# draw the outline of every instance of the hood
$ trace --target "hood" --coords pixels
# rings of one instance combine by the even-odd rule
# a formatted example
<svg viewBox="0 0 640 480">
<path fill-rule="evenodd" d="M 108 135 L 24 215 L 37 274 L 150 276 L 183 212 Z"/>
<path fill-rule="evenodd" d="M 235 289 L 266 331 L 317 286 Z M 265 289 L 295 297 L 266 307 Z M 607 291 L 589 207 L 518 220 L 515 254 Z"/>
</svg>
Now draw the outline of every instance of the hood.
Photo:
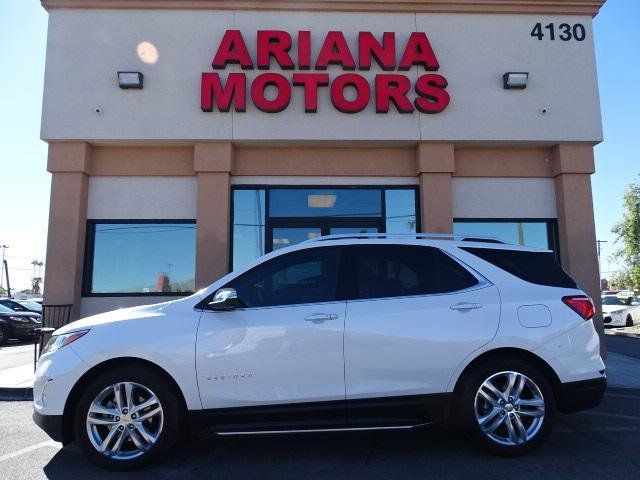
<svg viewBox="0 0 640 480">
<path fill-rule="evenodd" d="M 611 313 L 625 310 L 627 307 L 623 305 L 603 305 L 602 308 L 604 313 Z"/>
<path fill-rule="evenodd" d="M 124 308 L 119 309 L 87 317 L 70 323 L 56 330 L 54 334 L 65 334 L 74 331 L 92 328 L 100 325 L 112 323 L 162 315 L 162 311 L 173 302 L 163 302 L 163 303 Z"/>
<path fill-rule="evenodd" d="M 39 321 L 41 319 L 41 315 L 39 313 L 28 311 L 30 312 L 16 312 L 6 313 L 4 312 L 0 313 L 0 316 L 5 318 L 12 317 L 26 317 L 35 318 Z"/>
</svg>

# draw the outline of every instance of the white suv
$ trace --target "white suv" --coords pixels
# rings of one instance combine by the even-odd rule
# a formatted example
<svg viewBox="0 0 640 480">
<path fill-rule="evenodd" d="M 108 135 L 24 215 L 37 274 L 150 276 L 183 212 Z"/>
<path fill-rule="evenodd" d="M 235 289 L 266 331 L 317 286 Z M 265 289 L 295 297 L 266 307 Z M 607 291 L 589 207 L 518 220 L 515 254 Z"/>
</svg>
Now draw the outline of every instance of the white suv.
<svg viewBox="0 0 640 480">
<path fill-rule="evenodd" d="M 190 297 L 160 304 L 119 310 L 79 320 L 56 331 L 38 362 L 34 387 L 35 420 L 53 439 L 67 443 L 77 439 L 91 460 L 108 469 L 128 469 L 162 458 L 189 426 L 211 425 L 220 434 L 315 431 L 320 430 L 407 429 L 445 422 L 463 427 L 480 445 L 500 455 L 517 455 L 531 450 L 550 433 L 555 411 L 570 412 L 599 405 L 606 385 L 605 367 L 599 353 L 599 340 L 591 319 L 594 313 L 592 302 L 557 264 L 552 252 L 508 245 L 485 239 L 429 235 L 364 235 L 320 237 L 264 256 L 249 267 L 231 273 Z"/>
</svg>

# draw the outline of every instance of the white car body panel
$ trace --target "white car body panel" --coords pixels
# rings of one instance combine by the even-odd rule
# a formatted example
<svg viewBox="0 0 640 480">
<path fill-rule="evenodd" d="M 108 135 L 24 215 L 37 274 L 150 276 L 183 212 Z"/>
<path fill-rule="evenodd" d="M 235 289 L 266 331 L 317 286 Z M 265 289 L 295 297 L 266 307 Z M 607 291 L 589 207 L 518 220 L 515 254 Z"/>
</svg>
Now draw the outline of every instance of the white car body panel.
<svg viewBox="0 0 640 480">
<path fill-rule="evenodd" d="M 474 351 L 491 341 L 498 329 L 500 314 L 500 303 L 497 288 L 490 284 L 458 293 L 351 301 L 347 303 L 345 338 L 345 370 L 347 399 L 401 395 L 418 395 L 445 392 L 451 375 L 457 365 Z M 466 310 L 453 310 L 449 308 L 461 303 L 477 304 L 482 307 Z"/>
<path fill-rule="evenodd" d="M 344 400 L 344 378 L 343 337 L 346 302 L 330 302 L 313 304 L 241 309 L 225 312 L 203 311 L 196 346 L 196 365 L 202 405 L 204 409 L 255 405 L 340 400 Z M 325 321 L 310 321 L 305 319 L 319 313 L 336 317 Z"/>
</svg>

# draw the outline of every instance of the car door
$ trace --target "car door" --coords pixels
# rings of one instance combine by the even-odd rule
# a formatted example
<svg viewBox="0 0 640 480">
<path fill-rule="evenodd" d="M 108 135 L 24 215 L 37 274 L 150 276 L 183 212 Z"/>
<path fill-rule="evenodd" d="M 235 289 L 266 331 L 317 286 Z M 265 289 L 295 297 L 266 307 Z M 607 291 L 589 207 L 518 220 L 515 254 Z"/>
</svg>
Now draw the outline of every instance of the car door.
<svg viewBox="0 0 640 480">
<path fill-rule="evenodd" d="M 336 300 L 336 288 L 340 257 L 340 247 L 320 247 L 296 251 L 278 256 L 236 277 L 224 287 L 234 288 L 243 307 L 229 311 L 217 312 L 204 310 L 201 317 L 196 344 L 196 362 L 198 381 L 203 407 L 209 409 L 243 407 L 239 420 L 267 428 L 269 422 L 293 426 L 299 423 L 319 425 L 344 422 L 344 373 L 343 336 L 346 302 Z M 251 407 L 280 406 L 276 409 L 261 408 L 251 411 Z"/>
<path fill-rule="evenodd" d="M 425 246 L 378 244 L 345 249 L 346 263 L 352 279 L 347 283 L 353 286 L 348 297 L 345 330 L 345 371 L 348 418 L 350 422 L 368 425 L 379 423 L 417 424 L 427 422 L 441 413 L 442 399 L 453 371 L 466 356 L 492 339 L 498 328 L 500 307 L 497 289 L 479 276 L 471 272 L 439 249 Z"/>
</svg>

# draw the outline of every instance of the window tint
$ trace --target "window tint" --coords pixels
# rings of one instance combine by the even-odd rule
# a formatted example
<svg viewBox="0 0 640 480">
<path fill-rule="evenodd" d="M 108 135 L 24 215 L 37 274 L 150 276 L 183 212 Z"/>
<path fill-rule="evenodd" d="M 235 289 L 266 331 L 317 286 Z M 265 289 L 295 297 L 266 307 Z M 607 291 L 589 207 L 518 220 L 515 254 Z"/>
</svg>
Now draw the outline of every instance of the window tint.
<svg viewBox="0 0 640 480">
<path fill-rule="evenodd" d="M 340 248 L 316 248 L 295 252 L 278 257 L 258 266 L 234 279 L 227 286 L 236 289 L 239 299 L 248 307 L 258 307 L 325 302 L 335 300 L 336 287 Z"/>
<path fill-rule="evenodd" d="M 436 248 L 416 246 L 386 245 L 368 245 L 345 248 L 348 255 L 347 279 L 344 283 L 344 291 L 348 292 L 347 297 L 351 299 L 381 298 L 442 293 L 455 291 L 470 287 L 478 283 L 477 279 L 459 264 Z"/>
<path fill-rule="evenodd" d="M 479 283 L 477 279 L 459 263 L 441 251 L 434 248 L 436 253 L 438 272 L 438 293 L 451 292 L 468 288 Z"/>
<path fill-rule="evenodd" d="M 531 252 L 511 250 L 477 248 L 463 247 L 462 249 L 473 254 L 490 263 L 525 281 L 532 283 L 549 286 L 569 288 L 577 288 L 575 281 L 568 275 L 564 271 L 557 262 L 553 253 L 541 252 Z"/>
</svg>

